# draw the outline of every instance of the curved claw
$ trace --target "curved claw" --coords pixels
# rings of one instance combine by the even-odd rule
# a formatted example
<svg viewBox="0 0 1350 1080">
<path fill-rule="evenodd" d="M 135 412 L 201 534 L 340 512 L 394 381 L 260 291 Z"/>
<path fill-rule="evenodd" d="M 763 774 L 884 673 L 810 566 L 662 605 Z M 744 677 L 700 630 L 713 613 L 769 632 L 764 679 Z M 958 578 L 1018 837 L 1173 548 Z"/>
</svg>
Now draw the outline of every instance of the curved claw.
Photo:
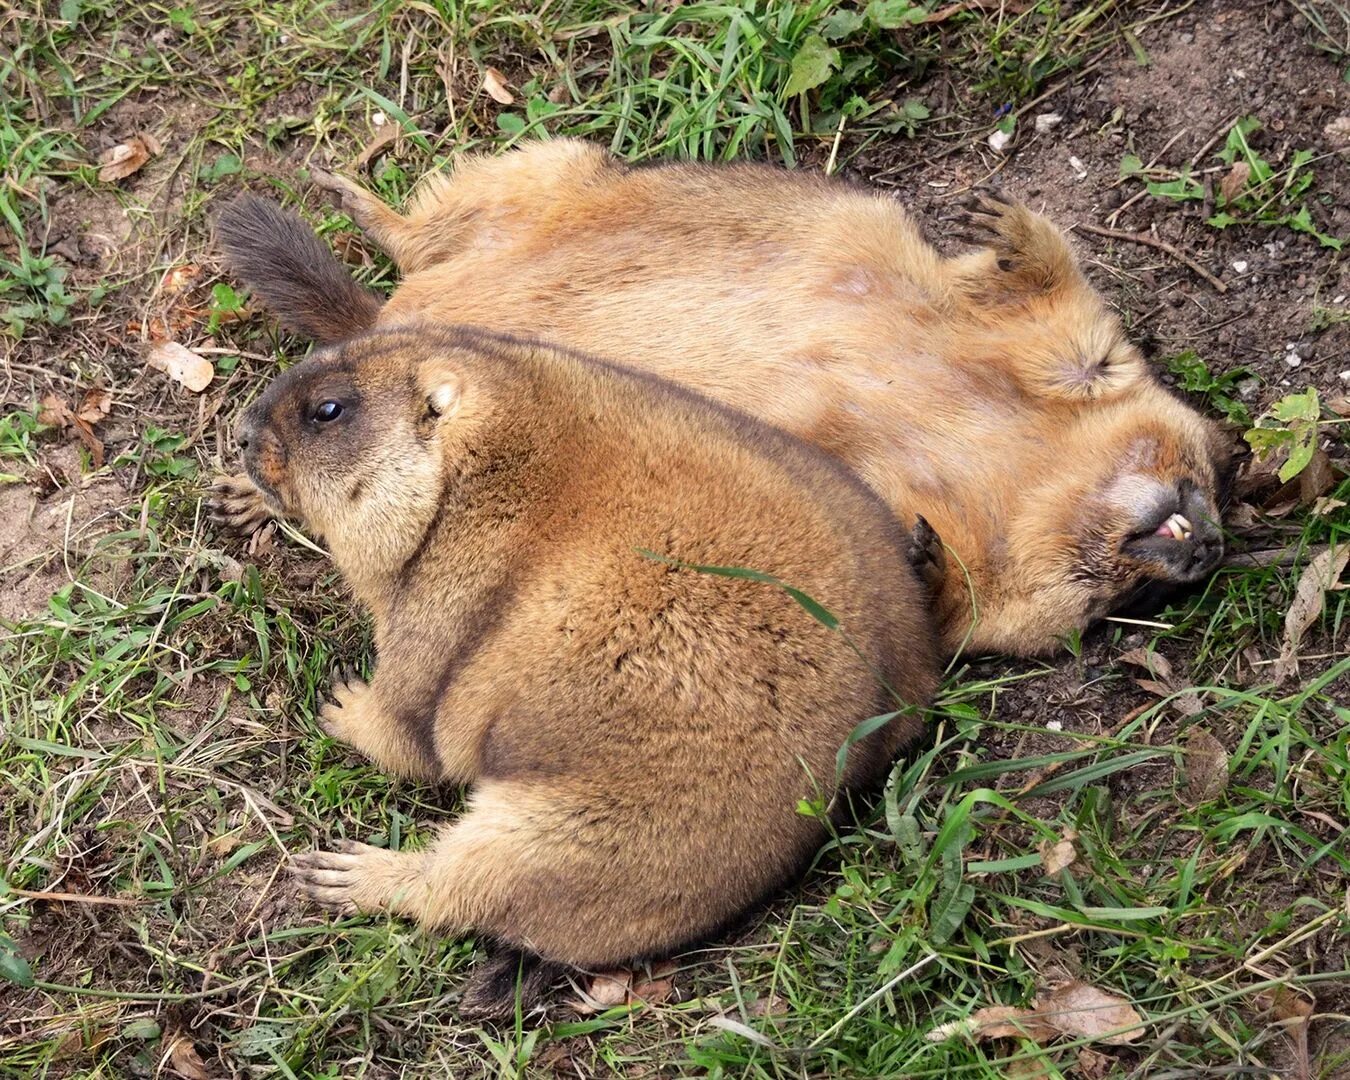
<svg viewBox="0 0 1350 1080">
<path fill-rule="evenodd" d="M 261 492 L 245 474 L 218 477 L 211 485 L 206 507 L 209 520 L 226 532 L 238 536 L 246 537 L 256 532 L 275 517 L 274 513 L 266 503 Z"/>
</svg>

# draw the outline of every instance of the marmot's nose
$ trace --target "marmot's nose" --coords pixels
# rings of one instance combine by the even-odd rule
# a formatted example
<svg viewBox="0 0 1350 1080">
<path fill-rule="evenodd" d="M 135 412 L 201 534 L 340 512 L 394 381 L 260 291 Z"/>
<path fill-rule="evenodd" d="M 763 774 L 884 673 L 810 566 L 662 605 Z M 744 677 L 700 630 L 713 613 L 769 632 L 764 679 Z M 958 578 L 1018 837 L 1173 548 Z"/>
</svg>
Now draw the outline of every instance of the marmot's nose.
<svg viewBox="0 0 1350 1080">
<path fill-rule="evenodd" d="M 246 413 L 239 423 L 236 432 L 236 441 L 238 448 L 242 451 L 247 451 L 251 445 L 257 443 L 257 430 L 256 425 L 250 413 Z"/>
</svg>

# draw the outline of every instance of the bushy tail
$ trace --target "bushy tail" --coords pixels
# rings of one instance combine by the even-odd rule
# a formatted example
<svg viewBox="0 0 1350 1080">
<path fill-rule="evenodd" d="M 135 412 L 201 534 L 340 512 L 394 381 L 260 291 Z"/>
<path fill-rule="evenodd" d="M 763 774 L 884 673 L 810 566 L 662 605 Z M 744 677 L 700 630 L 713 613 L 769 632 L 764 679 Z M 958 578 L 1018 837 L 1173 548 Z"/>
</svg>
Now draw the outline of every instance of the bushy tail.
<svg viewBox="0 0 1350 1080">
<path fill-rule="evenodd" d="M 230 202 L 216 217 L 214 230 L 230 267 L 287 329 L 325 344 L 349 338 L 370 328 L 377 318 L 383 301 L 376 293 L 360 285 L 302 218 L 268 199 L 245 194 Z"/>
</svg>

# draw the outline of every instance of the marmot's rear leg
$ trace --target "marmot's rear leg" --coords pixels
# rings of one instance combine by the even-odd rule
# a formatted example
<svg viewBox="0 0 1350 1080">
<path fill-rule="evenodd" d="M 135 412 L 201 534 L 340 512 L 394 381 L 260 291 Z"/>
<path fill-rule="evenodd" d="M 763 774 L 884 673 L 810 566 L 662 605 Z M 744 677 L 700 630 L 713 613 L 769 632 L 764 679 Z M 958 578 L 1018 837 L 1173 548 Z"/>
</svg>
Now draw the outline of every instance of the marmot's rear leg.
<svg viewBox="0 0 1350 1080">
<path fill-rule="evenodd" d="M 375 195 L 354 181 L 312 166 L 311 177 L 316 186 L 336 196 L 339 207 L 387 254 L 397 263 L 401 271 L 406 272 L 408 268 L 405 263 L 410 247 L 414 242 L 415 224 L 391 208 Z"/>
<path fill-rule="evenodd" d="M 476 787 L 464 817 L 444 830 L 424 852 L 395 852 L 341 840 L 332 851 L 315 851 L 292 858 L 292 871 L 306 894 L 326 907 L 345 913 L 384 912 L 413 919 L 425 927 L 454 932 L 473 930 L 554 961 L 582 968 L 608 968 L 642 956 L 661 955 L 712 930 L 780 881 L 783 874 L 747 859 L 726 866 L 714 880 L 705 864 L 719 845 L 693 826 L 682 835 L 673 835 L 644 808 L 614 800 L 600 789 L 567 791 L 516 781 L 484 781 Z M 787 862 L 795 863 L 809 848 L 803 835 L 787 841 Z"/>
<path fill-rule="evenodd" d="M 993 253 L 994 281 L 990 280 L 988 260 L 984 260 L 979 272 L 962 274 L 983 286 L 981 291 L 1048 291 L 1077 279 L 1078 271 L 1074 255 L 1061 231 L 1046 218 L 994 189 L 984 188 L 971 193 L 963 203 L 962 210 L 951 218 L 958 224 L 957 236 L 969 242 L 985 244 Z"/>
</svg>

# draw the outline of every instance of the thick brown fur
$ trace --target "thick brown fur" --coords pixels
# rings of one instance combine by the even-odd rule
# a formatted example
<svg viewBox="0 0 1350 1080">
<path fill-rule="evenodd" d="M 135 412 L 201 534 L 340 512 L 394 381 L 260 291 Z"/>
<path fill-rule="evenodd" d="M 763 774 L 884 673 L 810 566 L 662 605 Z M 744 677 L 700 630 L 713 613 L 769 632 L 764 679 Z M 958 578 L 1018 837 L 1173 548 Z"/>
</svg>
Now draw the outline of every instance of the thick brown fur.
<svg viewBox="0 0 1350 1080">
<path fill-rule="evenodd" d="M 940 257 L 897 201 L 817 176 L 752 165 L 627 167 L 596 146 L 560 139 L 494 158 L 467 158 L 450 175 L 427 176 L 405 217 L 349 181 L 321 173 L 315 177 L 398 264 L 405 277 L 378 319 L 385 324 L 416 317 L 531 333 L 639 366 L 710 395 L 820 446 L 858 472 L 908 524 L 921 513 L 952 553 L 936 600 L 944 645 L 1034 655 L 1154 586 L 1193 583 L 1215 565 L 1222 551 L 1218 492 L 1229 451 L 1217 428 L 1160 386 L 1082 272 L 1062 233 L 1046 219 L 990 193 L 974 197 L 963 223 L 982 232 L 988 247 L 956 258 Z M 1153 535 L 1174 512 L 1186 515 L 1194 529 L 1185 539 Z M 332 341 L 350 332 L 345 316 L 316 335 Z"/>
<path fill-rule="evenodd" d="M 325 539 L 336 564 L 373 617 L 378 663 L 370 684 L 345 679 L 320 719 L 327 730 L 391 773 L 472 786 L 467 812 L 422 852 L 394 852 L 351 842 L 295 860 L 308 894 L 339 911 L 387 910 L 435 927 L 474 930 L 549 960 L 590 969 L 667 952 L 713 931 L 798 873 L 824 837 L 821 822 L 796 812 L 800 798 L 837 799 L 835 755 L 861 720 L 899 708 L 903 714 L 850 748 L 842 786 L 870 785 L 922 727 L 918 711 L 938 684 L 937 645 L 922 587 L 905 562 L 910 539 L 878 497 L 831 458 L 794 438 L 653 376 L 524 340 L 429 325 L 379 330 L 320 353 L 278 377 L 246 414 L 239 435 L 249 473 L 275 510 L 297 518 Z M 838 616 L 844 633 L 830 630 L 776 586 L 689 569 L 686 563 L 754 568 L 804 590 Z"/>
<path fill-rule="evenodd" d="M 320 341 L 351 336 L 371 327 L 379 313 L 381 297 L 359 285 L 304 222 L 268 199 L 244 194 L 225 206 L 216 219 L 216 234 L 233 269 L 279 317 L 285 328 Z"/>
</svg>

